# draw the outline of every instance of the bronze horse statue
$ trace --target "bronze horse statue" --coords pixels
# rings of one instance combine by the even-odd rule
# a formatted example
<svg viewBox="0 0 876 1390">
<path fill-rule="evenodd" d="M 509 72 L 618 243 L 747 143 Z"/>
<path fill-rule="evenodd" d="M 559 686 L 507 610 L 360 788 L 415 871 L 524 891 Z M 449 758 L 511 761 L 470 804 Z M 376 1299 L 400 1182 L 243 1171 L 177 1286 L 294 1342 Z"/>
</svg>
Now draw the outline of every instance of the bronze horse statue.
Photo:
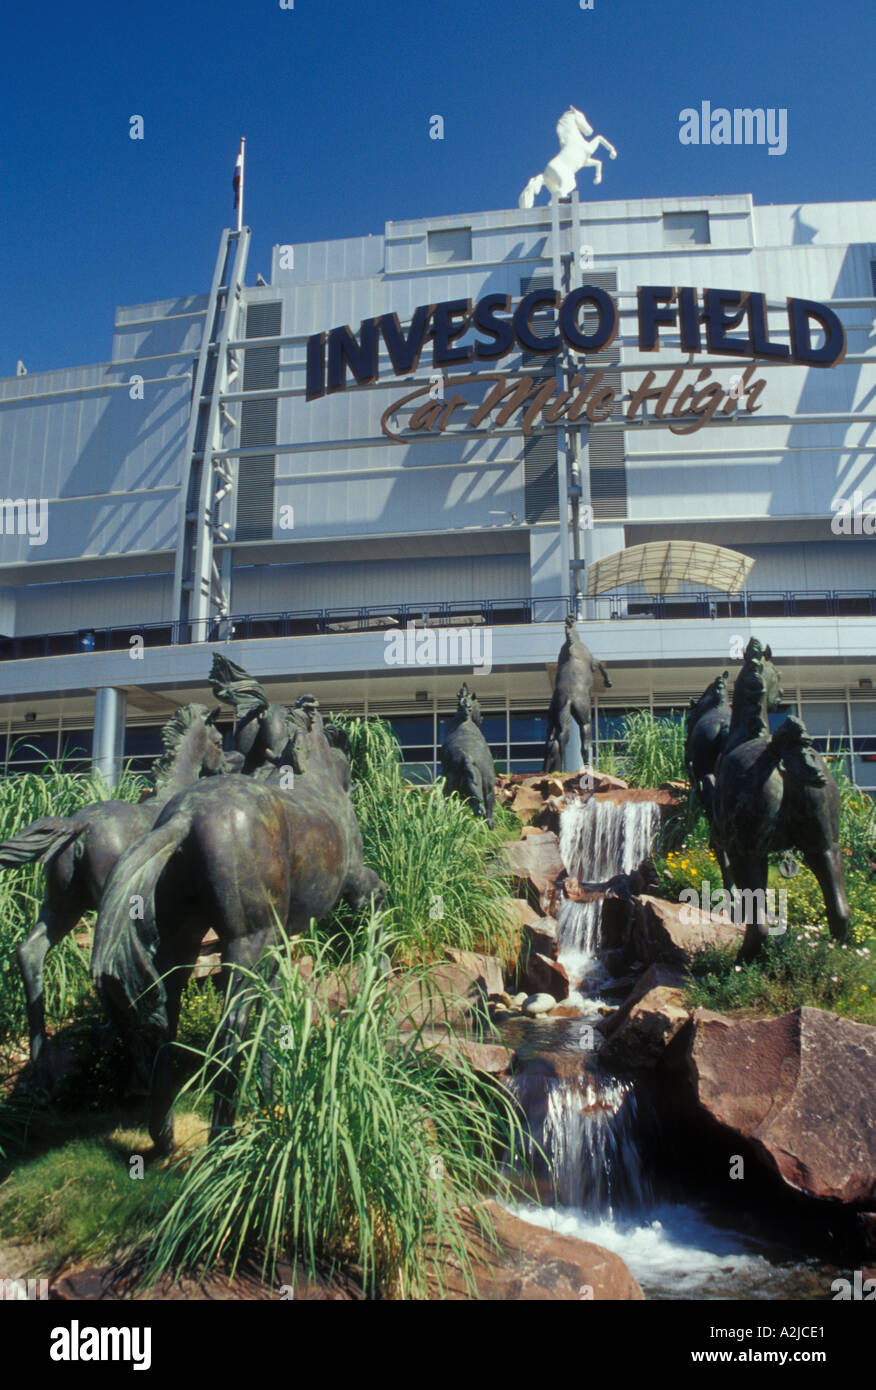
<svg viewBox="0 0 876 1390">
<path fill-rule="evenodd" d="M 747 925 L 739 960 L 750 961 L 757 955 L 769 931 L 765 906 L 770 853 L 797 849 L 816 878 L 824 899 L 831 935 L 840 941 L 847 935 L 850 919 L 839 839 L 840 795 L 835 782 L 801 721 L 790 715 L 771 736 L 767 716 L 768 685 L 765 670 L 767 653 L 756 639 L 750 639 L 734 690 L 731 725 L 716 771 L 713 804 L 713 834 L 726 857 L 725 890 L 753 891 L 755 910 Z"/>
<path fill-rule="evenodd" d="M 686 719 L 685 761 L 692 789 L 696 791 L 707 819 L 711 824 L 711 808 L 714 786 L 714 770 L 729 733 L 731 710 L 727 698 L 728 670 L 724 671 L 709 684 L 698 700 L 691 699 Z"/>
<path fill-rule="evenodd" d="M 41 859 L 45 866 L 46 889 L 33 930 L 16 946 L 16 955 L 24 983 L 30 1041 L 30 1060 L 35 1066 L 40 1063 L 46 1045 L 43 967 L 47 952 L 72 931 L 85 912 L 97 909 L 110 871 L 125 850 L 152 827 L 166 803 L 201 776 L 209 776 L 226 771 L 221 735 L 213 723 L 218 710 L 210 714 L 204 706 L 191 704 L 178 709 L 162 730 L 164 752 L 153 766 L 154 792 L 138 804 L 113 799 L 92 803 L 65 817 L 43 817 L 0 844 L 0 868 L 16 867 Z"/>
<path fill-rule="evenodd" d="M 605 689 L 611 688 L 611 682 L 603 664 L 595 660 L 590 651 L 578 636 L 574 616 L 568 615 L 565 621 L 566 640 L 560 650 L 554 689 L 549 710 L 543 772 L 562 772 L 565 751 L 569 736 L 571 718 L 575 718 L 580 733 L 584 767 L 590 765 L 593 675 L 598 671 L 602 674 Z"/>
<path fill-rule="evenodd" d="M 445 797 L 456 793 L 471 807 L 476 816 L 486 819 L 490 829 L 494 829 L 495 789 L 496 774 L 492 754 L 481 730 L 481 711 L 475 694 L 464 684 L 458 693 L 458 703 L 456 713 L 447 730 L 440 754 Z"/>
<path fill-rule="evenodd" d="M 255 968 L 266 950 L 280 939 L 278 925 L 295 935 L 333 910 L 342 898 L 358 909 L 370 900 L 381 906 L 387 889 L 378 876 L 364 865 L 361 835 L 350 795 L 350 765 L 342 749 L 328 739 L 314 697 L 305 696 L 288 716 L 299 773 L 292 788 L 238 774 L 196 784 L 167 803 L 151 832 L 132 846 L 116 865 L 106 886 L 96 929 L 92 973 L 98 992 L 130 1047 L 140 1072 L 153 1075 L 149 1130 L 157 1149 L 167 1153 L 173 1146 L 171 1047 L 177 1031 L 181 995 L 206 930 L 211 926 L 219 938 L 229 988 L 217 1060 L 227 1077 L 250 1010 L 245 973 L 228 967 Z M 234 1116 L 234 1084 L 227 1081 L 214 1094 L 213 1135 Z M 131 900 L 141 904 L 142 915 L 131 918 Z"/>
<path fill-rule="evenodd" d="M 289 712 L 284 706 L 271 703 L 259 682 L 239 666 L 221 653 L 214 652 L 209 680 L 215 698 L 232 705 L 236 717 L 232 737 L 236 753 L 230 755 L 231 770 L 261 778 L 268 777 L 277 769 L 287 765 L 295 772 L 301 771 L 294 763 L 294 735 L 289 723 Z"/>
</svg>

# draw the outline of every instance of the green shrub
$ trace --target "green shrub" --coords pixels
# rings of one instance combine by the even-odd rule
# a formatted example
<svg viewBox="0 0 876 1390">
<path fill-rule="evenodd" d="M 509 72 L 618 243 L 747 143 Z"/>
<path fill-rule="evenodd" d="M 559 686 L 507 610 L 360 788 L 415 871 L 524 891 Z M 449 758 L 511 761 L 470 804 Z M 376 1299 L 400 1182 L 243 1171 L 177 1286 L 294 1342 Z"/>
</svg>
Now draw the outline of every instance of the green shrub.
<svg viewBox="0 0 876 1390">
<path fill-rule="evenodd" d="M 272 952 L 278 970 L 273 991 L 261 971 L 245 973 L 253 1010 L 241 1058 L 238 1121 L 183 1164 L 180 1193 L 159 1224 L 149 1246 L 147 1278 L 154 1280 L 164 1271 L 221 1264 L 233 1270 L 244 1256 L 261 1255 L 263 1277 L 271 1277 L 281 1257 L 312 1275 L 327 1265 L 356 1267 L 368 1295 L 415 1297 L 425 1294 L 424 1256 L 436 1244 L 449 1251 L 470 1272 L 459 1209 L 497 1188 L 500 1151 L 523 1152 L 514 1102 L 506 1091 L 478 1077 L 462 1059 L 450 1068 L 424 1040 L 421 1029 L 410 1030 L 399 979 L 381 974 L 378 933 L 384 925 L 376 912 L 369 919 L 347 1006 L 332 1014 L 314 1005 L 333 964 L 325 943 L 314 939 L 305 943 L 315 966 L 306 982 L 283 944 Z M 214 1043 L 188 1088 L 202 1097 L 214 1064 Z M 406 972 L 401 983 L 419 978 L 419 972 Z"/>
<path fill-rule="evenodd" d="M 396 960 L 412 962 L 435 958 L 447 947 L 496 954 L 510 962 L 518 947 L 518 930 L 512 915 L 509 874 L 501 867 L 501 846 L 520 822 L 503 808 L 497 807 L 495 832 L 456 797 L 444 797 L 442 780 L 430 786 L 411 786 L 401 776 L 401 750 L 389 726 L 382 721 L 340 716 L 336 720 L 350 736 L 353 754 L 354 804 L 362 831 L 365 861 L 388 885 L 386 920 L 392 934 Z M 341 907 L 333 920 L 355 939 L 357 930 L 353 916 Z"/>
<path fill-rule="evenodd" d="M 741 966 L 737 964 L 735 948 L 707 948 L 695 955 L 688 971 L 692 980 L 685 993 L 688 1005 L 726 1011 L 745 1009 L 774 1016 L 805 1005 L 824 1009 L 865 1023 L 876 1023 L 876 965 L 872 948 L 838 944 L 814 928 L 789 928 L 782 936 L 769 937 L 756 961 Z"/>
<path fill-rule="evenodd" d="M 47 761 L 39 773 L 29 772 L 0 777 L 0 841 L 9 839 L 33 821 L 45 816 L 65 816 L 94 801 L 113 799 L 137 801 L 147 784 L 144 779 L 126 772 L 117 788 L 111 791 L 100 777 L 64 771 L 63 763 Z M 25 1028 L 25 1004 L 23 988 L 14 950 L 34 926 L 44 893 L 44 870 L 37 862 L 18 869 L 0 870 L 0 1058 L 17 1042 Z M 88 953 L 80 949 L 72 935 L 48 954 L 44 975 L 47 1018 L 54 1025 L 70 1020 L 91 993 Z"/>
<path fill-rule="evenodd" d="M 621 763 L 623 770 L 622 775 L 633 787 L 654 788 L 666 781 L 683 781 L 688 778 L 684 759 L 685 727 L 683 719 L 654 717 L 648 710 L 635 710 L 624 718 L 624 734 L 625 750 Z"/>
</svg>

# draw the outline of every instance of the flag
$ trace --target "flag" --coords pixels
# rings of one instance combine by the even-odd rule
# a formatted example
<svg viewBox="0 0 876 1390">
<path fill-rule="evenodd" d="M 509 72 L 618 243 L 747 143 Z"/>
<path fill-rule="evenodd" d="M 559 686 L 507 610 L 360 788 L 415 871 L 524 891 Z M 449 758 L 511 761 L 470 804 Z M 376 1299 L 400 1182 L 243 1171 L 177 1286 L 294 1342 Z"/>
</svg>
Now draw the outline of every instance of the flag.
<svg viewBox="0 0 876 1390">
<path fill-rule="evenodd" d="M 236 160 L 233 177 L 234 202 L 233 206 L 235 210 L 239 207 L 240 201 L 240 188 L 242 176 L 243 162 L 243 152 L 241 148 Z"/>
</svg>

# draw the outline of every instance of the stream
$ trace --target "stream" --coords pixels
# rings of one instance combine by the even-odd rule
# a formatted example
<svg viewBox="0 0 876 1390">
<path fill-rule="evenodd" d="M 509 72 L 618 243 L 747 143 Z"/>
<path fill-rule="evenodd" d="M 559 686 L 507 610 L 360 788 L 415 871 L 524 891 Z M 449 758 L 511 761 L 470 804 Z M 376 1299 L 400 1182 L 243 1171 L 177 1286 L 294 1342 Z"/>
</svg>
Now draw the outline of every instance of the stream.
<svg viewBox="0 0 876 1390">
<path fill-rule="evenodd" d="M 586 1011 L 582 1019 L 510 1020 L 500 1026 L 505 1043 L 517 1052 L 521 1067 L 512 1084 L 526 1115 L 530 1134 L 549 1159 L 549 1173 L 536 1164 L 542 1200 L 513 1208 L 525 1220 L 602 1246 L 620 1255 L 650 1300 L 831 1299 L 831 1281 L 842 1271 L 803 1250 L 791 1229 L 770 1222 L 763 1214 L 683 1190 L 661 1157 L 660 1120 L 634 1080 L 617 1077 L 599 1067 L 598 1051 L 601 1035 L 593 1029 L 610 1000 L 602 993 L 609 981 L 598 942 L 602 901 L 583 903 L 563 899 L 558 913 L 558 958 L 570 978 L 570 1000 Z M 583 883 L 602 882 L 618 873 L 632 871 L 649 852 L 660 823 L 658 806 L 651 802 L 612 802 L 593 799 L 572 801 L 561 814 L 559 848 L 567 872 Z"/>
</svg>

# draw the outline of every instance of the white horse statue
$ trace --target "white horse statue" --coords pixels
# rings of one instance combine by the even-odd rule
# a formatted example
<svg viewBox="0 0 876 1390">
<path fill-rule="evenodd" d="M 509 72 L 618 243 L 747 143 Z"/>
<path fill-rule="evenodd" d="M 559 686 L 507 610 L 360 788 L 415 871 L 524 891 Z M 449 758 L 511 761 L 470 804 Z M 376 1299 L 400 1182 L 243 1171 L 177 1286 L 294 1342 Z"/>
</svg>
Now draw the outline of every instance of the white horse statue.
<svg viewBox="0 0 876 1390">
<path fill-rule="evenodd" d="M 593 128 L 583 113 L 571 106 L 560 118 L 556 128 L 560 143 L 560 151 L 547 165 L 543 173 L 531 178 L 519 198 L 520 208 L 532 208 L 537 194 L 545 187 L 557 198 L 567 197 L 576 189 L 576 174 L 584 167 L 595 167 L 594 185 L 600 185 L 602 178 L 603 162 L 594 157 L 594 151 L 601 146 L 607 150 L 611 159 L 617 158 L 617 150 L 601 135 L 594 136 Z"/>
</svg>

